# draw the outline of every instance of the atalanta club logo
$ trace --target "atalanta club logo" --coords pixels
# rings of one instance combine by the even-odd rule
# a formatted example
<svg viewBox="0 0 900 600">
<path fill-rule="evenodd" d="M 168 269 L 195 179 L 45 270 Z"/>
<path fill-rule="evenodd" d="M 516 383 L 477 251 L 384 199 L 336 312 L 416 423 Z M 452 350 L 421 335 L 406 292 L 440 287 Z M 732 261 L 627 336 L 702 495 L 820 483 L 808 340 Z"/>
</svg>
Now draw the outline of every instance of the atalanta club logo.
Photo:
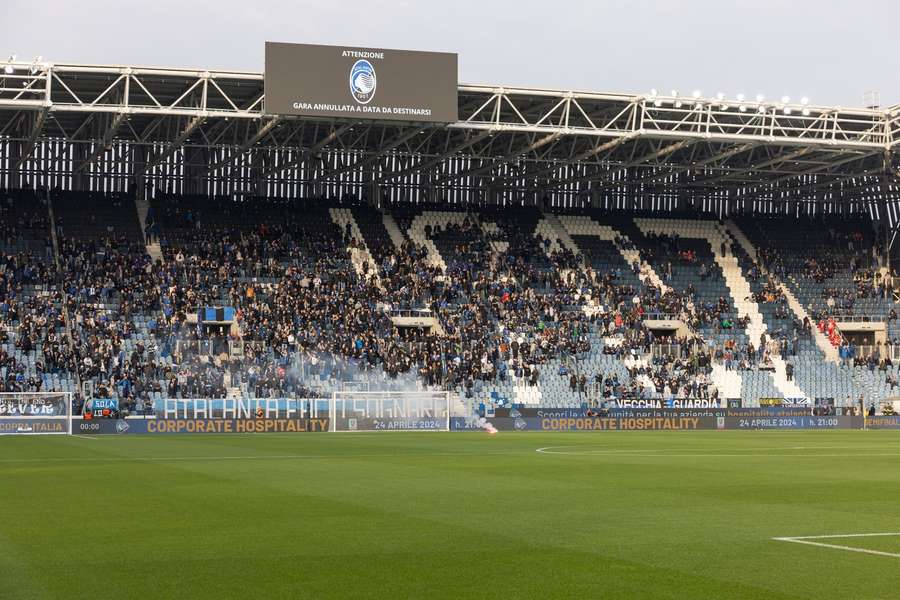
<svg viewBox="0 0 900 600">
<path fill-rule="evenodd" d="M 361 104 L 368 104 L 374 96 L 377 85 L 376 73 L 371 63 L 368 60 L 362 59 L 355 62 L 351 68 L 350 73 L 349 82 L 351 94 L 356 101 Z"/>
</svg>

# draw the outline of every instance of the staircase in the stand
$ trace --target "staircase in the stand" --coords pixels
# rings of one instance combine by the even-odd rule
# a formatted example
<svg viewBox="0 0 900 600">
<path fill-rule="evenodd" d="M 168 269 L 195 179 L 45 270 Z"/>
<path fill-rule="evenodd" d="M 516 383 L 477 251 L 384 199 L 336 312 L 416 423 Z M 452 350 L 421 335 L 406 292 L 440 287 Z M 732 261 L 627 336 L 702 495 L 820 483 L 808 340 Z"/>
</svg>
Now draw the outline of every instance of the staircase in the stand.
<svg viewBox="0 0 900 600">
<path fill-rule="evenodd" d="M 555 215 L 545 213 L 535 226 L 534 237 L 549 241 L 545 246 L 542 242 L 541 246 L 548 258 L 552 258 L 554 253 L 566 248 L 577 254 L 578 250 L 577 245 L 565 231 L 563 227 Z M 573 269 L 559 269 L 559 277 L 564 280 L 568 280 L 573 274 Z"/>
<path fill-rule="evenodd" d="M 626 236 L 607 225 L 601 225 L 588 216 L 563 215 L 557 219 L 569 235 L 574 235 L 593 236 L 611 243 L 615 246 L 623 258 L 629 266 L 637 263 L 640 267 L 639 279 L 643 282 L 648 282 L 665 293 L 671 288 L 667 287 L 652 267 L 642 260 L 639 250 L 634 249 L 627 249 L 616 243 L 617 237 L 629 243 L 630 241 Z"/>
<path fill-rule="evenodd" d="M 146 244 L 146 250 L 148 255 L 150 256 L 154 263 L 157 262 L 164 262 L 163 254 L 161 250 L 161 247 L 158 241 L 151 242 L 153 243 Z"/>
<path fill-rule="evenodd" d="M 567 231 L 565 227 L 556 215 L 551 213 L 545 213 L 541 222 L 546 222 L 550 230 L 554 234 L 551 239 L 555 239 L 560 247 L 568 249 L 575 254 L 579 254 L 579 248 Z M 539 227 L 542 225 L 539 222 Z"/>
<path fill-rule="evenodd" d="M 638 368 L 646 368 L 650 362 L 649 356 L 628 356 L 623 361 L 627 369 Z M 654 391 L 658 393 L 662 392 L 662 390 L 657 390 L 655 385 L 650 375 L 642 374 L 636 377 L 635 380 L 642 385 L 643 389 Z"/>
<path fill-rule="evenodd" d="M 378 277 L 375 262 L 367 247 L 363 236 L 350 209 L 344 208 L 330 208 L 329 212 L 333 222 L 338 226 L 343 234 L 349 224 L 351 236 L 357 241 L 357 246 L 350 249 L 351 262 L 357 274 L 366 277 L 374 277 L 377 282 Z M 365 269 L 368 264 L 368 271 Z"/>
<path fill-rule="evenodd" d="M 521 380 L 516 382 L 513 388 L 515 398 L 513 403 L 536 406 L 540 406 L 542 401 L 542 394 L 540 384 L 529 386 L 523 377 Z"/>
<path fill-rule="evenodd" d="M 764 269 L 758 258 L 758 251 L 749 239 L 732 220 L 725 223 L 725 229 L 752 259 Z M 809 318 L 809 314 L 790 289 L 773 274 L 769 273 L 770 278 L 775 281 L 787 300 L 789 306 L 801 321 Z M 817 346 L 825 355 L 826 359 L 832 362 L 839 362 L 838 350 L 832 345 L 826 336 L 815 327 L 813 327 L 813 337 Z"/>
<path fill-rule="evenodd" d="M 146 231 L 146 226 L 147 216 L 149 212 L 150 206 L 149 202 L 145 199 L 135 198 L 135 206 L 142 231 Z"/>
<path fill-rule="evenodd" d="M 414 217 L 407 232 L 408 236 L 417 244 L 426 248 L 427 252 L 427 260 L 430 264 L 439 268 L 443 271 L 447 270 L 447 265 L 438 248 L 426 232 L 426 227 L 430 227 L 432 232 L 438 230 L 442 231 L 452 224 L 461 226 L 468 216 L 464 212 L 441 211 L 424 211 L 423 213 Z"/>
<path fill-rule="evenodd" d="M 724 228 L 752 260 L 759 263 L 758 252 L 756 248 L 743 232 L 736 224 L 733 220 L 728 220 L 725 224 Z"/>
<path fill-rule="evenodd" d="M 496 240 L 492 238 L 500 231 L 500 227 L 496 223 L 487 221 L 479 220 L 479 225 L 492 250 L 496 253 L 505 253 L 509 247 L 509 242 L 502 240 Z"/>
<path fill-rule="evenodd" d="M 150 205 L 148 201 L 144 199 L 135 199 L 135 206 L 143 235 L 147 253 L 154 262 L 164 262 L 163 255 L 160 244 L 158 239 L 148 244 L 146 236 L 147 215 L 149 214 Z"/>
<path fill-rule="evenodd" d="M 719 398 L 741 398 L 743 378 L 737 370 L 727 370 L 724 364 L 717 363 L 713 365 L 712 369 L 711 378 L 719 393 Z"/>
<path fill-rule="evenodd" d="M 653 232 L 671 235 L 678 235 L 683 238 L 707 240 L 710 244 L 715 261 L 721 270 L 739 317 L 747 317 L 749 321 L 746 332 L 753 344 L 758 347 L 762 334 L 768 331 L 757 303 L 753 299 L 749 283 L 744 276 L 736 258 L 727 250 L 730 245 L 730 238 L 714 221 L 681 219 L 675 220 L 640 219 L 635 219 L 635 223 L 645 234 Z M 807 396 L 793 381 L 787 381 L 785 360 L 773 355 L 772 360 L 775 371 L 773 376 L 777 388 L 783 396 L 793 398 Z M 721 250 L 723 243 L 726 248 L 726 254 L 722 254 Z"/>
<path fill-rule="evenodd" d="M 398 250 L 400 250 L 404 242 L 404 236 L 392 215 L 388 213 L 383 213 L 382 220 L 385 228 L 394 246 Z"/>
<path fill-rule="evenodd" d="M 54 264 L 59 273 L 61 271 L 61 259 L 59 239 L 57 228 L 55 225 L 57 222 L 53 207 L 53 202 L 48 198 L 47 204 L 48 216 L 48 220 L 51 225 L 50 230 L 50 235 L 52 244 Z M 74 353 L 76 350 L 76 342 L 73 333 L 72 319 L 68 307 L 68 302 L 62 302 L 62 313 L 64 318 L 65 328 L 65 338 L 70 350 Z M 83 385 L 90 382 L 83 382 L 81 378 L 80 372 L 76 369 L 73 374 L 75 383 L 77 389 L 83 389 Z M 87 393 L 84 397 L 89 397 Z"/>
<path fill-rule="evenodd" d="M 786 373 L 786 363 L 781 356 L 772 356 L 772 361 L 775 369 L 772 374 L 776 388 L 783 393 L 785 398 L 806 398 L 807 394 L 793 381 L 788 381 Z"/>
<path fill-rule="evenodd" d="M 541 245 L 549 258 L 554 252 L 561 250 L 563 246 L 558 238 L 558 234 L 552 224 L 544 217 L 539 220 L 535 228 L 534 237 L 548 241 L 547 245 Z"/>
</svg>

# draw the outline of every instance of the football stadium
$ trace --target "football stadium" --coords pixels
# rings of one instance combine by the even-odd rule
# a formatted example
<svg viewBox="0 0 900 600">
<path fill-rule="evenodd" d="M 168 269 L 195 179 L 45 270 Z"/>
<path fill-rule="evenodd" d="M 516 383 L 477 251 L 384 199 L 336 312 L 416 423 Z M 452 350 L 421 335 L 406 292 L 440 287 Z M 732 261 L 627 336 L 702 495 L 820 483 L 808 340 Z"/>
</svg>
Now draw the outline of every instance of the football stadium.
<svg viewBox="0 0 900 600">
<path fill-rule="evenodd" d="M 900 331 L 895 240 L 900 224 L 900 106 L 838 107 L 799 98 L 651 90 L 635 93 L 464 83 L 456 53 L 269 41 L 257 71 L 119 64 L 113 51 L 105 64 L 0 57 L 0 506 L 0 598 L 612 598 L 883 599 L 900 597 Z"/>
</svg>

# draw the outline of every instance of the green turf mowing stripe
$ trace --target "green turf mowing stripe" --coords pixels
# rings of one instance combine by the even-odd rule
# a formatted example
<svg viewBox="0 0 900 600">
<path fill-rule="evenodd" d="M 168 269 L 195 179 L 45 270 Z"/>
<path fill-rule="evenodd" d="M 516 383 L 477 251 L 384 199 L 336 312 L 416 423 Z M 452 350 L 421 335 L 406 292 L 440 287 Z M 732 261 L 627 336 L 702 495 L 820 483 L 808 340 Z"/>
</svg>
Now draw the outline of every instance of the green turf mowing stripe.
<svg viewBox="0 0 900 600">
<path fill-rule="evenodd" d="M 900 579 L 891 557 L 773 541 L 775 537 L 900 530 L 895 504 L 900 477 L 893 454 L 900 454 L 897 432 L 840 432 L 627 432 L 531 434 L 418 433 L 360 435 L 110 436 L 92 442 L 64 437 L 0 438 L 0 488 L 4 517 L 0 522 L 0 597 L 5 599 L 84 598 L 269 598 L 716 598 L 767 599 L 895 598 Z M 891 552 L 894 540 L 884 539 L 809 540 Z M 550 455 L 534 451 L 548 445 L 618 451 L 596 456 Z"/>
</svg>

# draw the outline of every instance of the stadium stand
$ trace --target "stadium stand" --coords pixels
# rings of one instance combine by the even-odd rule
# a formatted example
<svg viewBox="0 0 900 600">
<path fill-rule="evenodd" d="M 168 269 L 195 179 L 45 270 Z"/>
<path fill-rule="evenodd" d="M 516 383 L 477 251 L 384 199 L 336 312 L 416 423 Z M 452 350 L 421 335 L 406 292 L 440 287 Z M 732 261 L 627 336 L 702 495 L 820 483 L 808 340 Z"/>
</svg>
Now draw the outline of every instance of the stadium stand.
<svg viewBox="0 0 900 600">
<path fill-rule="evenodd" d="M 768 397 L 832 397 L 845 404 L 893 395 L 898 375 L 892 356 L 896 319 L 890 276 L 878 260 L 880 244 L 863 221 L 796 222 L 743 218 L 725 223 L 697 217 L 573 210 L 553 213 L 532 208 L 455 211 L 435 205 L 398 205 L 383 211 L 348 198 L 338 202 L 162 195 L 143 207 L 127 194 L 53 192 L 49 202 L 30 191 L 4 192 L 0 236 L 0 366 L 4 390 L 69 391 L 119 399 L 127 410 L 142 411 L 165 397 L 324 395 L 335 389 L 450 389 L 469 411 L 482 405 L 583 406 L 615 398 L 740 398 L 746 407 Z M 836 332 L 838 320 L 852 315 L 886 324 L 887 340 L 865 351 Z M 205 319 L 226 306 L 234 318 Z M 426 319 L 414 327 L 403 324 L 409 314 Z M 675 332 L 661 330 L 658 323 L 674 324 Z"/>
<path fill-rule="evenodd" d="M 26 191 L 8 191 L 0 194 L 0 392 L 75 391 L 76 355 L 66 330 L 65 299 L 51 243 L 51 222 L 46 204 L 36 194 Z"/>
</svg>

